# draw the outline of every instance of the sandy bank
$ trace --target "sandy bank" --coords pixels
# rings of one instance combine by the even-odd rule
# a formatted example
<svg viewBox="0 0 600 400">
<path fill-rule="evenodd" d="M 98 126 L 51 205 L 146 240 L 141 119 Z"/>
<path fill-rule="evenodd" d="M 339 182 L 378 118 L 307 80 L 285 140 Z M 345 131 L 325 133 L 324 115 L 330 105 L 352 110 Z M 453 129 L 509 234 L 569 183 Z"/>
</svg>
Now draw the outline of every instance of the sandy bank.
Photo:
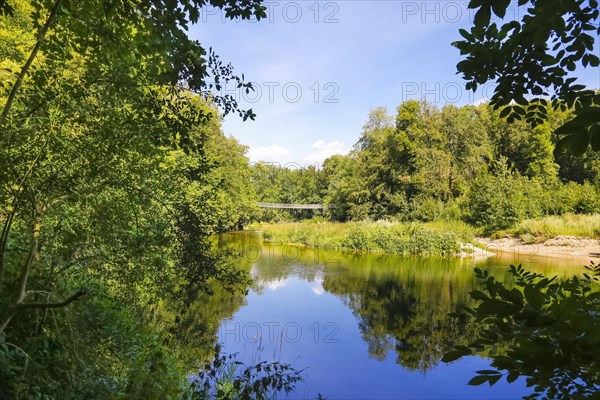
<svg viewBox="0 0 600 400">
<path fill-rule="evenodd" d="M 475 241 L 484 246 L 489 251 L 496 254 L 503 253 L 512 254 L 516 254 L 525 258 L 529 257 L 540 256 L 554 258 L 569 258 L 580 259 L 586 263 L 593 260 L 596 264 L 600 262 L 600 240 L 596 239 L 582 238 L 567 236 L 560 236 L 541 243 L 528 244 L 517 238 L 511 238 L 493 239 L 477 237 Z"/>
</svg>

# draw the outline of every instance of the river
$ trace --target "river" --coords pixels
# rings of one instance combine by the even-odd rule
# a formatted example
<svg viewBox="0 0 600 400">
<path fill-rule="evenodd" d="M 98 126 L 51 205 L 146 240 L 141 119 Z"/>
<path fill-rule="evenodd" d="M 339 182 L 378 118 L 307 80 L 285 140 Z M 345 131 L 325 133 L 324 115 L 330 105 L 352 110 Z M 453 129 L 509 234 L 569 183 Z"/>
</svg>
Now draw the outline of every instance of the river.
<svg viewBox="0 0 600 400">
<path fill-rule="evenodd" d="M 360 254 L 318 251 L 290 246 L 273 246 L 262 243 L 258 235 L 250 233 L 235 233 L 219 236 L 219 246 L 235 249 L 253 280 L 246 295 L 233 306 L 225 301 L 227 312 L 219 321 L 217 338 L 226 353 L 239 353 L 240 360 L 250 363 L 266 360 L 288 363 L 301 370 L 304 380 L 289 398 L 314 399 L 320 393 L 328 399 L 515 399 L 531 393 L 522 378 L 510 384 L 503 379 L 494 385 L 468 386 L 467 382 L 475 375 L 475 370 L 490 369 L 486 355 L 467 357 L 448 364 L 441 362 L 441 357 L 455 345 L 468 343 L 473 337 L 475 328 L 446 317 L 460 306 L 473 304 L 468 294 L 479 286 L 472 269 L 476 266 L 486 269 L 499 279 L 512 282 L 507 266 L 511 263 L 521 263 L 529 269 L 549 275 L 567 275 L 581 272 L 582 268 L 575 263 L 537 257 L 532 254 L 518 254 L 509 259 L 468 257 L 464 258 L 402 257 L 379 254 Z"/>
</svg>

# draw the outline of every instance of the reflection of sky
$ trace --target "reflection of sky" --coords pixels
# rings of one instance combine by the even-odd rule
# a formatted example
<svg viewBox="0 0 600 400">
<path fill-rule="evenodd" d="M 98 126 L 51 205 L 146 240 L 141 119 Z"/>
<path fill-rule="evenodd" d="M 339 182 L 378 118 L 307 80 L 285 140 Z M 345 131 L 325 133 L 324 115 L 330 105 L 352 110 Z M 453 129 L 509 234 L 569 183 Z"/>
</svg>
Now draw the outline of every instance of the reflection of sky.
<svg viewBox="0 0 600 400">
<path fill-rule="evenodd" d="M 319 296 L 326 292 L 325 291 L 323 287 L 323 278 L 315 278 L 315 279 L 311 284 L 311 289 L 313 293 Z"/>
<path fill-rule="evenodd" d="M 381 361 L 369 357 L 368 345 L 364 341 L 355 316 L 340 298 L 324 290 L 322 283 L 325 276 L 321 273 L 308 280 L 300 277 L 303 268 L 312 268 L 295 265 L 293 270 L 299 273 L 272 280 L 261 280 L 259 270 L 252 270 L 258 290 L 251 290 L 247 298 L 247 303 L 229 320 L 224 322 L 219 332 L 219 341 L 224 343 L 224 351 L 228 353 L 240 352 L 240 360 L 247 363 L 274 360 L 292 364 L 297 369 L 306 369 L 303 373 L 306 382 L 297 385 L 297 392 L 289 398 L 315 398 L 319 392 L 329 399 L 517 399 L 528 393 L 522 379 L 510 385 L 501 380 L 492 389 L 488 386 L 469 387 L 465 383 L 474 376 L 476 370 L 489 369 L 489 363 L 484 359 L 473 357 L 464 358 L 448 365 L 442 363 L 424 373 L 420 371 L 410 371 L 396 363 L 396 354 L 392 352 Z"/>
<path fill-rule="evenodd" d="M 273 291 L 283 288 L 289 283 L 289 279 L 285 278 L 286 279 L 278 279 L 270 281 L 264 282 L 260 282 L 259 285 L 263 286 Z"/>
<path fill-rule="evenodd" d="M 290 282 L 290 278 L 262 279 L 260 277 L 259 272 L 255 265 L 251 270 L 250 275 L 253 279 L 256 286 L 261 289 L 267 289 L 274 291 L 281 289 L 287 286 Z M 319 271 L 312 280 L 304 279 L 303 281 L 309 285 L 313 293 L 317 295 L 321 295 L 326 292 L 323 286 L 323 282 L 324 278 L 323 273 Z"/>
</svg>

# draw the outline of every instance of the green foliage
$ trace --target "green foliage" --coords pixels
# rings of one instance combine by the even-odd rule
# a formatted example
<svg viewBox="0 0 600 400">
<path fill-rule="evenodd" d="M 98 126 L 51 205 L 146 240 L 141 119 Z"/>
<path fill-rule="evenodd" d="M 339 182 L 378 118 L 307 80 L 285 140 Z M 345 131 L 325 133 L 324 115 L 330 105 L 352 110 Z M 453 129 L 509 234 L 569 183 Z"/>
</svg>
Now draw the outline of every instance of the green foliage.
<svg viewBox="0 0 600 400">
<path fill-rule="evenodd" d="M 0 392 L 11 398 L 179 398 L 185 372 L 178 342 L 166 343 L 161 327 L 156 325 L 156 307 L 161 303 L 163 313 L 184 309 L 215 280 L 230 289 L 244 279 L 244 272 L 231 266 L 222 256 L 212 252 L 206 236 L 243 225 L 253 217 L 255 194 L 247 184 L 250 173 L 244 147 L 221 133 L 220 113 L 236 112 L 244 118 L 253 118 L 252 110 L 239 110 L 234 99 L 211 94 L 210 79 L 218 86 L 234 83 L 250 91 L 250 87 L 214 54 L 186 36 L 187 24 L 198 20 L 200 7 L 209 4 L 224 9 L 228 17 L 265 16 L 260 2 L 174 2 L 39 1 L 10 0 L 11 13 L 0 17 L 0 108 L 0 335 L 6 346 L 2 346 Z"/>
<path fill-rule="evenodd" d="M 525 218 L 534 218 L 542 215 L 542 208 L 539 202 L 543 194 L 543 190 L 538 182 L 508 171 L 505 164 L 500 163 L 495 167 L 499 170 L 495 175 L 484 172 L 476 179 L 466 199 L 467 220 L 477 226 L 483 227 L 486 233 L 509 228 Z"/>
<path fill-rule="evenodd" d="M 552 215 L 562 215 L 571 213 L 576 214 L 591 214 L 600 212 L 600 186 L 590 184 L 586 182 L 583 184 L 577 184 L 573 182 L 569 182 L 563 185 L 559 184 L 549 186 L 546 190 L 547 194 L 541 203 L 544 209 L 544 213 Z"/>
<path fill-rule="evenodd" d="M 408 220 L 427 222 L 436 221 L 460 221 L 463 217 L 463 211 L 458 200 L 452 200 L 445 202 L 441 200 L 430 197 L 419 195 L 412 199 L 409 207 L 410 211 L 408 215 Z"/>
<path fill-rule="evenodd" d="M 477 371 L 479 375 L 470 380 L 469 385 L 477 385 L 487 382 L 492 385 L 505 376 L 509 383 L 524 375 L 528 387 L 533 387 L 534 393 L 525 398 L 582 399 L 597 396 L 600 385 L 600 370 L 598 365 L 600 340 L 600 328 L 597 322 L 600 300 L 597 283 L 600 279 L 600 267 L 592 263 L 580 279 L 576 276 L 561 280 L 526 271 L 520 266 L 511 266 L 510 272 L 516 279 L 516 287 L 510 289 L 504 284 L 480 269 L 475 270 L 483 289 L 470 292 L 471 297 L 478 302 L 477 306 L 465 309 L 464 317 L 468 316 L 483 328 L 476 339 L 467 346 L 458 347 L 444 356 L 444 361 L 449 362 L 462 356 L 479 352 L 501 343 L 509 345 L 506 354 L 493 354 L 491 366 L 496 369 Z"/>
<path fill-rule="evenodd" d="M 600 152 L 596 151 L 588 151 L 582 156 L 575 156 L 567 152 L 560 155 L 556 160 L 560 167 L 559 172 L 559 176 L 562 181 L 572 181 L 582 184 L 586 182 L 596 185 L 600 185 Z"/>
<path fill-rule="evenodd" d="M 463 230 L 460 235 L 448 230 L 449 225 L 434 225 L 428 226 L 416 223 L 391 223 L 382 221 L 378 222 L 344 223 L 292 224 L 262 226 L 264 238 L 278 244 L 303 244 L 314 248 L 365 251 L 371 251 L 384 252 L 392 254 L 419 255 L 451 255 L 461 252 L 460 242 L 468 240 Z"/>
<path fill-rule="evenodd" d="M 522 119 L 535 126 L 541 124 L 548 119 L 549 109 L 563 109 L 575 107 L 574 118 L 556 129 L 555 134 L 563 136 L 557 144 L 557 152 L 568 147 L 575 155 L 582 155 L 590 146 L 594 150 L 600 150 L 600 95 L 592 90 L 585 90 L 585 85 L 575 84 L 576 78 L 571 76 L 581 62 L 582 67 L 598 67 L 600 59 L 595 52 L 595 37 L 600 31 L 598 24 L 600 13 L 597 0 L 569 0 L 557 2 L 546 2 L 531 0 L 518 0 L 522 13 L 521 21 L 508 21 L 500 26 L 492 20 L 492 14 L 504 19 L 510 0 L 472 0 L 468 7 L 477 11 L 470 31 L 459 29 L 463 40 L 453 43 L 466 58 L 457 64 L 457 68 L 467 82 L 466 88 L 473 90 L 489 81 L 495 81 L 496 85 L 491 101 L 495 109 L 501 109 L 500 117 L 508 117 L 509 122 Z M 526 99 L 530 94 L 534 98 Z"/>
<path fill-rule="evenodd" d="M 584 237 L 600 239 L 600 214 L 586 215 L 581 215 L 567 214 L 562 216 L 548 216 L 540 219 L 530 220 L 524 220 L 518 223 L 514 230 L 509 231 L 522 237 L 528 235 L 535 241 L 541 242 L 559 236 L 569 236 Z"/>
<path fill-rule="evenodd" d="M 127 398 L 131 399 L 154 398 L 177 399 L 185 388 L 184 371 L 178 363 L 175 349 L 169 350 L 161 344 L 162 338 L 152 325 L 141 321 L 135 310 L 105 297 L 100 290 L 93 292 L 93 297 L 70 307 L 68 314 L 63 310 L 52 312 L 31 312 L 25 315 L 16 317 L 11 327 L 10 343 L 0 344 L 0 393 L 4 394 L 4 398 L 55 398 L 68 399 L 89 398 L 102 399 Z M 6 340 L 2 334 L 2 341 Z"/>
<path fill-rule="evenodd" d="M 430 222 L 465 220 L 488 233 L 511 228 L 522 219 L 569 213 L 593 213 L 598 211 L 600 172 L 600 162 L 596 153 L 589 150 L 581 160 L 569 154 L 554 155 L 557 138 L 553 130 L 573 116 L 573 110 L 549 110 L 546 122 L 534 126 L 522 120 L 509 124 L 489 105 L 437 108 L 428 103 L 411 100 L 403 103 L 397 108 L 396 125 L 383 107 L 371 111 L 362 133 L 350 154 L 333 156 L 327 159 L 320 170 L 313 167 L 297 168 L 259 163 L 254 166 L 252 181 L 258 197 L 265 202 L 324 204 L 331 207 L 324 211 L 324 216 L 336 221 L 391 220 Z M 258 218 L 269 222 L 313 218 L 316 213 L 265 210 Z"/>
<path fill-rule="evenodd" d="M 194 1 L 180 5 L 167 1 L 156 0 L 128 3 L 106 4 L 102 1 L 78 2 L 57 0 L 50 2 L 32 2 L 27 5 L 32 11 L 29 21 L 31 33 L 36 33 L 37 43 L 24 57 L 29 63 L 21 63 L 9 85 L 3 87 L 6 100 L 0 118 L 0 126 L 4 126 L 9 116 L 18 120 L 23 117 L 20 101 L 27 105 L 27 98 L 20 99 L 19 89 L 23 86 L 24 98 L 33 94 L 27 87 L 35 87 L 42 102 L 52 99 L 61 83 L 64 64 L 76 62 L 89 73 L 82 77 L 84 87 L 102 80 L 126 90 L 151 92 L 158 84 L 169 88 L 173 96 L 167 100 L 146 95 L 144 112 L 134 116 L 143 124 L 145 117 L 167 120 L 177 133 L 175 137 L 161 139 L 188 147 L 186 131 L 194 119 L 207 117 L 201 113 L 185 115 L 188 103 L 180 88 L 185 87 L 191 91 L 205 95 L 212 94 L 215 103 L 227 113 L 237 111 L 242 118 L 254 118 L 253 110 L 239 110 L 235 98 L 210 92 L 214 87 L 218 92 L 222 85 L 229 83 L 251 91 L 253 86 L 234 74 L 231 65 L 224 64 L 212 50 L 207 51 L 198 42 L 187 38 L 188 24 L 198 22 L 201 7 L 208 2 Z M 265 9 L 259 0 L 240 3 L 214 0 L 207 3 L 225 10 L 227 18 L 258 19 L 266 16 Z M 14 12 L 10 17 L 3 16 L 3 20 L 23 17 Z M 18 10 L 26 1 L 15 1 Z M 145 82 L 145 86 L 140 87 L 140 78 Z M 207 83 L 212 78 L 215 84 Z M 77 92 L 74 86 L 68 89 Z"/>
<path fill-rule="evenodd" d="M 204 370 L 188 377 L 192 385 L 192 399 L 214 399 L 219 400 L 252 399 L 260 400 L 277 398 L 277 394 L 282 393 L 288 394 L 294 390 L 296 384 L 303 381 L 301 374 L 304 371 L 295 369 L 290 365 L 277 362 L 260 362 L 254 365 L 247 365 L 237 360 L 237 354 L 226 355 L 220 353 L 220 345 L 215 347 L 215 356 L 212 362 L 206 365 Z"/>
</svg>

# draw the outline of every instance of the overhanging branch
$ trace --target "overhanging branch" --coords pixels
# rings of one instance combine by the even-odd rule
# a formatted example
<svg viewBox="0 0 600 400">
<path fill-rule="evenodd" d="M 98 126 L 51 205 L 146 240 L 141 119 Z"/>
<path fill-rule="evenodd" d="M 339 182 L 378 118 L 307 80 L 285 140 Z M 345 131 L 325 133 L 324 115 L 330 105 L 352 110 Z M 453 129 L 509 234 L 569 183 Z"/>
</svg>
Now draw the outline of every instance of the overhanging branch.
<svg viewBox="0 0 600 400">
<path fill-rule="evenodd" d="M 59 308 L 64 307 L 86 294 L 86 292 L 83 288 L 79 290 L 66 299 L 62 301 L 58 302 L 41 302 L 19 303 L 14 305 L 10 308 L 15 312 L 20 311 L 26 309 L 39 308 L 43 309 L 54 308 Z"/>
</svg>

